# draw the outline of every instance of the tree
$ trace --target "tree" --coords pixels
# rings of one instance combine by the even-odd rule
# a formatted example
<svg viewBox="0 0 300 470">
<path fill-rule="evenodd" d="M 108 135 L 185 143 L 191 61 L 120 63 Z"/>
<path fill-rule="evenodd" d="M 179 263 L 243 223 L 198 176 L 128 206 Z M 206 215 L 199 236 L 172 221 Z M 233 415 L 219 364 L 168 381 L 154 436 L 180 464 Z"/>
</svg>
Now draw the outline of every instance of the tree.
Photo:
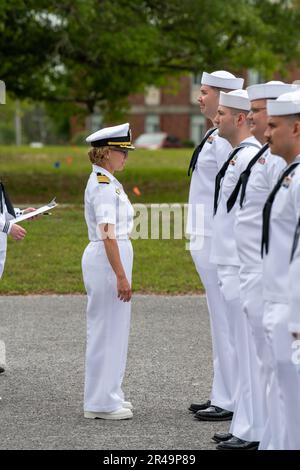
<svg viewBox="0 0 300 470">
<path fill-rule="evenodd" d="M 266 0 L 161 0 L 2 0 L 0 7 L 0 26 L 2 37 L 0 48 L 0 77 L 6 81 L 7 87 L 15 96 L 57 103 L 79 103 L 90 113 L 96 105 L 106 112 L 125 110 L 128 95 L 143 90 L 145 86 L 152 84 L 161 85 L 171 76 L 184 73 L 226 68 L 235 71 L 245 68 L 256 68 L 267 77 L 277 70 L 284 70 L 288 63 L 299 58 L 299 25 L 300 10 L 299 1 L 284 0 L 278 1 Z"/>
</svg>

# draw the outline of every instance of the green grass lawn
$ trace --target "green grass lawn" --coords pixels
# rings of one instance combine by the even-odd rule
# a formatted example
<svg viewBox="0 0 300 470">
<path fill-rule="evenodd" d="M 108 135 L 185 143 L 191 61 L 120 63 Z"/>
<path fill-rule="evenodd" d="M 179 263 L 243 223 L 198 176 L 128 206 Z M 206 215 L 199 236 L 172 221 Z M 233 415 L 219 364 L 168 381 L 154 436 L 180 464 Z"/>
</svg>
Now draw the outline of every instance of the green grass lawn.
<svg viewBox="0 0 300 470">
<path fill-rule="evenodd" d="M 84 293 L 81 275 L 81 255 L 88 241 L 82 206 L 84 189 L 91 169 L 86 147 L 48 147 L 37 149 L 2 146 L 0 150 L 0 174 L 8 189 L 14 204 L 23 207 L 29 204 L 47 203 L 55 195 L 59 204 L 73 204 L 70 208 L 59 208 L 54 210 L 52 217 L 44 217 L 34 222 L 25 222 L 21 224 L 29 231 L 26 239 L 21 242 L 15 242 L 9 238 L 8 254 L 5 272 L 0 284 L 0 292 L 5 294 L 44 293 Z M 130 153 L 126 169 L 121 173 L 116 175 L 123 185 L 133 203 L 187 202 L 189 183 L 187 169 L 191 154 L 191 149 L 174 149 L 155 151 L 136 151 Z M 197 293 L 201 286 L 189 253 L 186 249 L 186 240 L 148 240 L 133 240 L 135 254 L 133 284 L 134 291 L 153 293 Z M 142 196 L 136 196 L 133 192 L 134 186 L 138 186 Z M 55 168 L 55 162 L 59 162 L 59 168 Z"/>
<path fill-rule="evenodd" d="M 18 147 L 0 146 L 0 174 L 3 181 L 7 183 L 12 198 L 16 204 L 32 202 L 42 202 L 56 195 L 58 202 L 67 203 L 82 203 L 83 193 L 91 166 L 87 156 L 88 147 L 47 147 L 39 149 L 32 149 L 28 147 Z M 165 149 L 158 151 L 148 151 L 138 150 L 130 153 L 126 169 L 121 173 L 115 175 L 120 179 L 132 202 L 186 202 L 188 195 L 189 178 L 186 174 L 192 151 L 191 149 Z M 132 192 L 136 185 L 139 189 L 142 196 L 137 196 Z M 58 161 L 59 168 L 54 167 Z"/>
<path fill-rule="evenodd" d="M 69 209 L 54 209 L 51 216 L 44 217 L 32 222 L 27 221 L 22 224 L 28 232 L 24 241 L 16 242 L 9 238 L 7 262 L 4 274 L 0 284 L 0 293 L 6 294 L 55 293 L 59 294 L 84 293 L 81 272 L 81 257 L 87 242 L 87 232 L 82 209 L 74 207 Z M 135 258 L 134 259 L 133 288 L 135 292 L 181 294 L 200 292 L 201 286 L 189 253 L 186 249 L 186 240 L 149 240 L 133 240 Z"/>
</svg>

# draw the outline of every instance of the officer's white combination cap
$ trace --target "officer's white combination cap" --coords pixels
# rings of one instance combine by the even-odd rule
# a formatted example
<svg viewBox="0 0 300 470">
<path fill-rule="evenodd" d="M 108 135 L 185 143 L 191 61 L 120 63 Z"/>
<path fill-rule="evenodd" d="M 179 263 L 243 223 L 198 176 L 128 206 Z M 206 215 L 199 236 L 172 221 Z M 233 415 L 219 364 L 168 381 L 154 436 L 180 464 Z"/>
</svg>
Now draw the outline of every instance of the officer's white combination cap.
<svg viewBox="0 0 300 470">
<path fill-rule="evenodd" d="M 5 104 L 6 102 L 6 89 L 5 82 L 1 80 L 0 81 L 0 104 Z"/>
<path fill-rule="evenodd" d="M 297 91 L 282 94 L 275 100 L 267 100 L 267 109 L 268 115 L 273 116 L 282 116 L 289 115 L 300 114 L 300 91 L 298 87 Z"/>
<path fill-rule="evenodd" d="M 107 127 L 97 131 L 90 135 L 86 138 L 86 142 L 91 144 L 92 147 L 98 147 L 109 146 L 118 147 L 129 150 L 134 150 L 135 148 L 132 144 L 131 132 L 130 128 L 129 123 L 125 123 L 117 126 Z"/>
<path fill-rule="evenodd" d="M 261 84 L 257 84 L 250 86 L 246 88 L 250 101 L 264 99 L 274 99 L 278 98 L 281 94 L 290 92 L 296 89 L 295 85 L 285 83 L 281 81 L 271 81 Z"/>
<path fill-rule="evenodd" d="M 211 73 L 203 72 L 201 80 L 201 84 L 219 88 L 223 88 L 233 90 L 242 88 L 244 83 L 244 79 L 236 77 L 232 74 L 226 71 L 216 71 Z"/>
<path fill-rule="evenodd" d="M 250 109 L 250 101 L 246 90 L 239 89 L 235 90 L 234 90 L 227 93 L 221 91 L 220 93 L 220 97 L 219 104 L 223 106 L 242 110 L 249 111 Z"/>
</svg>

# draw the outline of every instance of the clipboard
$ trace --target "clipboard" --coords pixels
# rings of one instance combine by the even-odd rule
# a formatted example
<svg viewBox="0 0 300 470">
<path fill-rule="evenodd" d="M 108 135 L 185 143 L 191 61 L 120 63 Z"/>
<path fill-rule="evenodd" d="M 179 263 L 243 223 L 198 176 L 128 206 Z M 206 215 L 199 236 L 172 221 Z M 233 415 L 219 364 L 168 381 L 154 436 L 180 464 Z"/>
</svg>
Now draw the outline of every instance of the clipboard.
<svg viewBox="0 0 300 470">
<path fill-rule="evenodd" d="M 12 220 L 13 223 L 18 223 L 30 218 L 48 211 L 51 209 L 53 209 L 58 205 L 55 200 L 57 198 L 53 198 L 48 204 L 43 206 L 39 208 L 34 211 L 21 215 Z"/>
</svg>

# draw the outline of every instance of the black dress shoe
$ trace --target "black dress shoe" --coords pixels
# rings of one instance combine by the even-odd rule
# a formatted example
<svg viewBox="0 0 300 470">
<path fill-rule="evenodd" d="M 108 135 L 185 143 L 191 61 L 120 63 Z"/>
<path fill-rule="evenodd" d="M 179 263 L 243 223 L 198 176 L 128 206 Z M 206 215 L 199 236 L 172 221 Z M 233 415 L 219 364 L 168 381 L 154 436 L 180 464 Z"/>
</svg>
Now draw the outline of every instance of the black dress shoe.
<svg viewBox="0 0 300 470">
<path fill-rule="evenodd" d="M 229 440 L 224 442 L 221 442 L 215 447 L 219 450 L 257 450 L 259 445 L 259 442 L 251 442 L 240 439 L 234 436 Z"/>
<path fill-rule="evenodd" d="M 0 374 L 6 371 L 5 370 L 3 367 L 0 367 Z"/>
<path fill-rule="evenodd" d="M 195 414 L 195 418 L 202 421 L 224 421 L 231 420 L 233 415 L 233 413 L 229 411 L 216 406 L 210 406 L 210 407 L 204 410 L 200 410 Z"/>
<path fill-rule="evenodd" d="M 199 404 L 193 403 L 190 405 L 189 410 L 190 411 L 194 412 L 192 413 L 197 413 L 195 412 L 206 409 L 211 406 L 211 402 L 209 399 L 207 402 Z"/>
<path fill-rule="evenodd" d="M 213 440 L 218 443 L 227 441 L 233 437 L 234 436 L 230 433 L 215 433 L 211 440 Z"/>
</svg>

